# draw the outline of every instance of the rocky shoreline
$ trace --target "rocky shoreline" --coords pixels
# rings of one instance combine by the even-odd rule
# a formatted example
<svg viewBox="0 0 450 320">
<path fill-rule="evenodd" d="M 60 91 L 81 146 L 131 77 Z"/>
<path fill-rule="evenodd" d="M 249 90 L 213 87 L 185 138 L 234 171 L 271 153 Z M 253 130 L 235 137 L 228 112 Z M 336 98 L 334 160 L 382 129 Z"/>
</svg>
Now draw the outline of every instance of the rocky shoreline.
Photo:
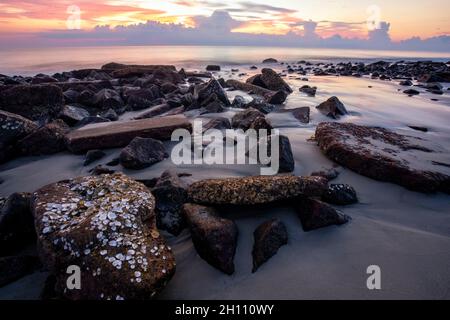
<svg viewBox="0 0 450 320">
<path fill-rule="evenodd" d="M 448 63 L 423 62 L 311 64 L 305 60 L 290 64 L 268 59 L 257 74 L 247 78 L 245 72 L 234 71 L 235 79 L 222 79 L 219 66 L 211 65 L 204 71 L 192 72 L 165 65 L 126 65 L 110 63 L 98 69 L 75 70 L 50 76 L 41 74 L 34 77 L 0 76 L 0 163 L 6 163 L 19 157 L 52 155 L 61 152 L 86 155 L 83 166 L 93 166 L 91 175 L 53 183 L 30 193 L 17 191 L 0 202 L 0 271 L 0 286 L 6 285 L 35 270 L 44 269 L 51 273 L 42 298 L 86 299 L 151 299 L 157 297 L 175 273 L 176 260 L 160 229 L 177 237 L 184 229 L 188 229 L 198 255 L 210 265 L 228 275 L 238 272 L 233 263 L 239 236 L 237 222 L 227 218 L 226 211 L 235 206 L 287 205 L 295 209 L 304 232 L 347 223 L 352 219 L 335 207 L 358 203 L 357 191 L 350 185 L 329 183 L 339 174 L 334 169 L 305 176 L 294 176 L 295 163 L 289 137 L 283 136 L 280 145 L 280 170 L 278 175 L 200 180 L 188 185 L 183 178 L 184 173 L 167 170 L 151 181 L 137 181 L 120 172 L 122 168 L 135 171 L 155 165 L 169 157 L 165 143 L 176 128 L 192 131 L 191 120 L 207 114 L 217 115 L 205 126 L 217 129 L 273 129 L 267 115 L 275 111 L 288 112 L 303 125 L 310 122 L 310 107 L 283 110 L 282 105 L 290 95 L 302 94 L 313 97 L 321 87 L 302 86 L 296 93 L 285 79 L 292 77 L 304 81 L 310 76 L 367 77 L 384 81 L 398 81 L 400 86 L 413 87 L 404 91 L 404 95 L 416 95 L 425 91 L 437 96 L 446 95 L 445 83 L 450 82 L 450 68 Z M 326 157 L 344 167 L 375 180 L 392 182 L 412 190 L 427 193 L 439 192 L 450 193 L 450 165 L 438 157 L 442 150 L 428 140 L 426 128 L 413 126 L 419 136 L 409 136 L 382 128 L 358 125 L 344 122 L 351 112 L 338 97 L 333 96 L 317 105 L 316 109 L 329 120 L 318 125 L 313 139 Z M 253 273 L 274 256 L 280 247 L 290 242 L 283 221 L 271 219 L 263 223 L 254 231 Z M 81 290 L 72 291 L 65 288 L 69 265 L 79 265 L 83 271 Z M 113 161 L 102 163 L 106 149 L 121 148 L 120 154 Z M 37 245 L 39 257 L 19 254 L 25 246 Z M 229 94 L 236 91 L 251 95 L 251 101 L 238 94 L 231 101 Z M 218 116 L 230 110 L 236 111 L 231 120 Z M 281 73 L 269 66 L 282 67 Z M 17 265 L 12 272 L 9 265 Z M 131 112 L 132 118 L 123 118 Z"/>
</svg>

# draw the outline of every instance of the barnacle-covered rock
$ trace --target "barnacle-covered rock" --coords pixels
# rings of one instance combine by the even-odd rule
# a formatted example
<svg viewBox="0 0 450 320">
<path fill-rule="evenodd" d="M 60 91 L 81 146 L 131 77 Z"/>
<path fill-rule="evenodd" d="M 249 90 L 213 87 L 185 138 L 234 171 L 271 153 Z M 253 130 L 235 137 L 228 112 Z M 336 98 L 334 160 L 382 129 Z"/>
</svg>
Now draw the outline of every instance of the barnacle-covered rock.
<svg viewBox="0 0 450 320">
<path fill-rule="evenodd" d="M 162 290 L 175 272 L 175 263 L 173 255 L 156 228 L 156 221 L 154 212 L 155 200 L 153 196 L 144 185 L 130 179 L 122 174 L 82 177 L 49 185 L 42 188 L 33 194 L 32 207 L 34 213 L 36 230 L 38 235 L 38 246 L 41 259 L 46 266 L 56 277 L 55 291 L 68 299 L 150 299 Z M 69 290 L 65 284 L 69 276 L 66 269 L 72 265 L 80 266 L 81 272 L 81 290 Z"/>
<path fill-rule="evenodd" d="M 244 205 L 263 204 L 277 201 L 288 200 L 300 195 L 311 196 L 321 196 L 327 188 L 327 180 L 321 177 L 303 177 L 288 175 L 280 175 L 278 176 L 257 176 L 238 178 L 230 178 L 202 180 L 194 183 L 188 188 L 188 193 L 191 199 L 196 203 L 216 205 L 226 204 L 235 205 Z"/>
</svg>

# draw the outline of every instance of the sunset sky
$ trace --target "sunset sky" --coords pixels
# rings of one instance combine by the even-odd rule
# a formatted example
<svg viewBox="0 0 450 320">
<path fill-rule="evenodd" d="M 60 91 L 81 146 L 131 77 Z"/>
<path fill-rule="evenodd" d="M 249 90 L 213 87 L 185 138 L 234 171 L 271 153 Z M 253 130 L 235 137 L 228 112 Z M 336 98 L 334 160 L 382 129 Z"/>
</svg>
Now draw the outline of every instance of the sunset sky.
<svg viewBox="0 0 450 320">
<path fill-rule="evenodd" d="M 317 23 L 317 33 L 324 38 L 338 33 L 344 37 L 355 37 L 366 38 L 368 30 L 366 22 L 369 16 L 367 8 L 372 5 L 377 5 L 380 9 L 380 19 L 391 24 L 390 32 L 391 38 L 395 41 L 417 36 L 424 38 L 450 34 L 450 21 L 448 11 L 448 0 L 429 0 L 425 1 L 405 0 L 299 0 L 295 1 L 289 0 L 220 1 L 205 0 L 44 0 L 0 0 L 0 34 L 32 33 L 67 29 L 66 22 L 70 14 L 66 12 L 69 6 L 76 5 L 81 9 L 81 29 L 88 30 L 98 25 L 108 25 L 113 26 L 134 24 L 151 20 L 162 22 L 180 23 L 186 26 L 194 27 L 201 23 L 201 16 L 209 16 L 216 10 L 227 10 L 233 19 L 239 22 L 232 26 L 232 32 L 284 34 L 290 31 L 305 28 L 300 22 L 312 20 Z"/>
</svg>

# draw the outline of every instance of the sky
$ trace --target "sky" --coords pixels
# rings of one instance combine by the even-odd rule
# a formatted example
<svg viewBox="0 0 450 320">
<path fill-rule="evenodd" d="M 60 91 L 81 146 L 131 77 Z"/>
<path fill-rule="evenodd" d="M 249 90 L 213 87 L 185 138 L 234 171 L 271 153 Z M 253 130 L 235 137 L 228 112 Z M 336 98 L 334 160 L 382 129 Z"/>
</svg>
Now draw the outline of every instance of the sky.
<svg viewBox="0 0 450 320">
<path fill-rule="evenodd" d="M 418 47 L 421 40 L 424 47 L 430 44 L 425 41 L 430 38 L 444 48 L 449 45 L 450 27 L 448 0 L 395 0 L 248 0 L 70 0 L 0 0 L 0 46 L 18 44 L 36 45 L 40 44 L 74 44 L 88 40 L 116 44 L 138 44 L 138 36 L 150 43 L 162 43 L 165 38 L 156 36 L 166 32 L 172 42 L 186 42 L 180 37 L 185 34 L 191 43 L 199 40 L 194 37 L 203 36 L 215 44 L 221 44 L 220 37 L 225 44 L 242 44 L 247 36 L 250 42 L 260 43 L 276 41 L 287 44 L 294 44 L 296 40 L 326 45 L 323 39 L 329 39 L 328 44 L 344 43 L 348 46 L 362 45 L 368 41 L 372 43 L 414 43 Z M 154 37 L 147 36 L 153 32 Z M 206 40 L 200 44 L 208 44 Z"/>
</svg>

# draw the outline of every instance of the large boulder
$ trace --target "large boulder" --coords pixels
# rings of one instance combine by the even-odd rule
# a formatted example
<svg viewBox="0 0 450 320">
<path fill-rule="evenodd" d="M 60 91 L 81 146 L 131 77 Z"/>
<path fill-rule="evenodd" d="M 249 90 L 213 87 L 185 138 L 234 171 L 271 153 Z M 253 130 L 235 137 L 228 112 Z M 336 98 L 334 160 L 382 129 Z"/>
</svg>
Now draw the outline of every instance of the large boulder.
<svg viewBox="0 0 450 320">
<path fill-rule="evenodd" d="M 246 205 L 265 204 L 278 201 L 288 200 L 300 195 L 320 197 L 327 190 L 327 180 L 321 177 L 302 177 L 286 175 L 280 175 L 276 176 L 259 176 L 236 178 L 208 179 L 199 181 L 194 183 L 189 186 L 188 191 L 190 198 L 196 203 L 208 205 Z"/>
<path fill-rule="evenodd" d="M 128 107 L 132 110 L 141 110 L 153 106 L 155 100 L 162 97 L 162 94 L 158 86 L 152 86 L 145 89 L 133 90 L 127 93 L 127 103 Z"/>
<path fill-rule="evenodd" d="M 65 105 L 61 111 L 59 115 L 60 120 L 61 119 L 69 125 L 72 126 L 76 125 L 77 123 L 85 118 L 90 116 L 89 112 L 83 108 L 77 106 L 71 105 Z"/>
<path fill-rule="evenodd" d="M 67 146 L 65 136 L 68 130 L 65 123 L 61 120 L 56 120 L 56 121 L 49 123 L 35 131 L 18 142 L 17 147 L 20 153 L 20 154 L 33 156 L 44 155 L 48 155 L 60 152 L 66 150 Z"/>
<path fill-rule="evenodd" d="M 237 129 L 248 130 L 251 126 L 254 121 L 258 118 L 265 118 L 264 114 L 258 110 L 257 110 L 253 108 L 249 108 L 245 110 L 240 112 L 239 112 L 233 116 L 232 121 L 232 127 Z"/>
<path fill-rule="evenodd" d="M 258 226 L 254 233 L 254 244 L 252 252 L 253 260 L 253 267 L 252 272 L 256 272 L 259 267 L 266 262 L 273 256 L 275 255 L 280 247 L 287 244 L 288 240 L 288 236 L 286 227 L 283 222 L 277 219 L 272 219 L 265 222 Z"/>
<path fill-rule="evenodd" d="M 294 202 L 294 207 L 301 221 L 302 225 L 304 231 L 310 231 L 321 228 L 333 225 L 342 225 L 346 223 L 350 220 L 350 217 L 338 211 L 329 205 L 323 202 L 313 199 L 301 196 L 297 198 Z"/>
<path fill-rule="evenodd" d="M 136 137 L 131 141 L 129 145 L 122 150 L 120 154 L 120 161 L 122 165 L 126 168 L 131 169 L 142 169 L 150 166 L 156 163 L 164 160 L 168 155 L 166 150 L 162 142 L 158 140 L 150 138 L 146 138 Z"/>
<path fill-rule="evenodd" d="M 45 84 L 41 85 L 22 85 L 6 87 L 0 90 L 0 110 L 2 110 L 17 114 L 32 120 L 47 121 L 57 116 L 61 110 L 64 104 L 64 99 L 62 91 L 58 86 L 51 84 Z"/>
<path fill-rule="evenodd" d="M 340 116 L 347 115 L 348 113 L 344 105 L 337 97 L 333 96 L 326 101 L 322 103 L 316 107 L 321 113 L 331 118 L 336 119 L 340 118 Z"/>
<path fill-rule="evenodd" d="M 33 242 L 36 238 L 34 227 L 34 223 L 30 208 L 30 194 L 26 193 L 14 193 L 7 198 L 5 202 L 0 208 L 0 256 L 9 255 L 29 244 Z"/>
<path fill-rule="evenodd" d="M 124 106 L 124 103 L 119 93 L 118 94 L 115 90 L 109 89 L 103 89 L 94 95 L 93 104 L 96 108 L 102 109 L 100 110 L 116 109 L 120 108 Z"/>
<path fill-rule="evenodd" d="M 422 138 L 402 135 L 383 128 L 362 126 L 350 123 L 321 123 L 317 126 L 315 137 L 321 150 L 330 159 L 358 173 L 376 180 L 396 183 L 409 189 L 427 193 L 439 191 L 450 193 L 450 167 L 441 164 L 446 162 L 444 153 L 440 150 L 434 150 L 434 143 L 427 141 L 424 133 Z"/>
<path fill-rule="evenodd" d="M 198 100 L 201 105 L 207 104 L 207 102 L 213 94 L 217 96 L 217 99 L 221 102 L 226 106 L 230 106 L 231 104 L 228 98 L 226 93 L 218 81 L 212 78 L 208 83 L 201 85 L 195 87 L 194 95 Z"/>
<path fill-rule="evenodd" d="M 168 231 L 170 233 L 176 236 L 180 234 L 185 227 L 185 220 L 181 211 L 183 204 L 187 202 L 187 188 L 175 172 L 168 170 L 161 175 L 152 191 L 156 199 L 156 207 L 157 225 L 159 229 Z"/>
<path fill-rule="evenodd" d="M 55 292 L 67 298 L 96 300 L 101 299 L 150 299 L 163 289 L 175 272 L 175 263 L 173 254 L 156 228 L 155 203 L 154 197 L 144 185 L 130 179 L 121 174 L 82 177 L 51 184 L 36 191 L 33 195 L 32 205 L 38 237 L 38 244 L 41 260 L 56 278 Z M 78 266 L 81 270 L 81 290 L 68 290 L 66 284 L 68 266 Z"/>
<path fill-rule="evenodd" d="M 184 204 L 183 211 L 189 226 L 193 243 L 199 255 L 211 265 L 225 273 L 230 275 L 234 273 L 234 257 L 237 245 L 238 229 L 233 221 L 219 217 L 218 213 L 213 208 L 201 206 L 193 204 Z"/>
<path fill-rule="evenodd" d="M 263 67 L 262 72 L 260 79 L 264 84 L 266 88 L 273 91 L 277 91 L 281 90 L 286 92 L 288 93 L 292 93 L 293 91 L 287 83 L 279 76 L 277 72 L 272 69 L 268 68 L 264 68 Z"/>
<path fill-rule="evenodd" d="M 33 122 L 21 116 L 4 111 L 0 111 L 0 163 L 7 161 L 15 155 L 16 151 L 14 147 L 15 143 L 26 136 L 37 130 L 38 126 Z"/>
</svg>

